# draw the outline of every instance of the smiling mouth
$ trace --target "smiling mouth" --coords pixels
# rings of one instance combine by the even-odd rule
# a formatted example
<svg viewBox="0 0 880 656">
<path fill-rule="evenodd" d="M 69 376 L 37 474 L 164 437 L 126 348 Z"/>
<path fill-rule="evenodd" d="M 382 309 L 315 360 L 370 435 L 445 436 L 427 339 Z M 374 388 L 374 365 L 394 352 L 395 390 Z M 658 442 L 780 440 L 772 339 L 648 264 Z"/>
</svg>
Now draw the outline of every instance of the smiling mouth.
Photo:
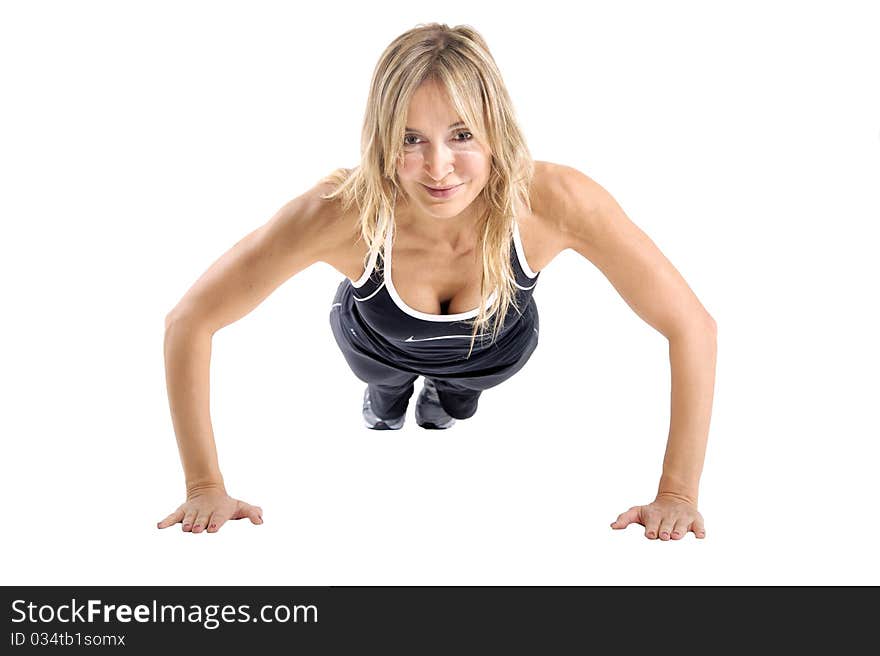
<svg viewBox="0 0 880 656">
<path fill-rule="evenodd" d="M 440 188 L 428 186 L 429 185 L 422 185 L 429 189 L 436 191 L 443 191 L 447 190 L 460 186 L 460 184 L 458 185 L 454 185 Z"/>
</svg>

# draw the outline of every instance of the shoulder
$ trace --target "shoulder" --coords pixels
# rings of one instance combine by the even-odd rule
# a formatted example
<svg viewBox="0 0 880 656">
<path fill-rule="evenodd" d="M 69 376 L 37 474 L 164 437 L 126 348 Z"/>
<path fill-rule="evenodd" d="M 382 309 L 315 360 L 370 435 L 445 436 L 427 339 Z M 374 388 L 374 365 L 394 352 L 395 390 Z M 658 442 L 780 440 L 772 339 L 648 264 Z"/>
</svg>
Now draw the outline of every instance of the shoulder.
<svg viewBox="0 0 880 656">
<path fill-rule="evenodd" d="M 585 239 L 590 232 L 599 228 L 603 209 L 614 204 L 614 200 L 602 186 L 588 175 L 573 167 L 557 163 L 542 161 L 535 161 L 535 171 L 530 193 L 534 214 L 540 219 L 545 235 L 557 239 L 562 249 L 574 247 L 579 240 Z"/>
<path fill-rule="evenodd" d="M 322 180 L 282 205 L 266 223 L 254 232 L 251 241 L 255 245 L 250 250 L 256 259 L 282 262 L 285 271 L 303 269 L 317 262 L 328 263 L 346 273 L 356 270 L 357 266 L 351 263 L 356 257 L 357 243 L 360 233 L 357 217 L 353 217 L 351 211 L 343 211 L 341 200 L 323 198 L 336 187 Z"/>
<path fill-rule="evenodd" d="M 334 183 L 322 180 L 285 204 L 275 217 L 277 238 L 283 242 L 289 242 L 291 246 L 306 247 L 312 251 L 316 259 L 323 261 L 334 258 L 338 252 L 350 249 L 359 236 L 359 224 L 356 210 L 351 209 L 345 210 L 340 198 L 325 198 L 337 188 Z"/>
<path fill-rule="evenodd" d="M 533 174 L 528 191 L 530 209 L 520 205 L 517 215 L 517 222 L 522 246 L 525 252 L 525 258 L 533 271 L 540 272 L 562 251 L 566 248 L 563 229 L 560 223 L 559 200 L 560 196 L 559 187 L 566 173 L 565 166 L 546 161 L 534 160 Z"/>
<path fill-rule="evenodd" d="M 523 213 L 528 218 L 520 223 L 521 229 L 525 224 L 541 243 L 554 252 L 558 252 L 570 246 L 570 232 L 578 230 L 577 224 L 583 221 L 582 216 L 590 213 L 588 209 L 596 204 L 599 197 L 598 186 L 585 174 L 570 166 L 553 162 L 534 160 L 534 174 L 529 189 L 530 213 Z"/>
<path fill-rule="evenodd" d="M 576 168 L 562 164 L 543 161 L 535 161 L 535 171 L 531 192 L 531 196 L 542 216 L 561 226 L 571 218 L 573 212 L 580 212 L 586 209 L 597 207 L 601 202 L 604 190 L 597 182 Z"/>
<path fill-rule="evenodd" d="M 368 251 L 366 242 L 362 239 L 360 210 L 356 202 L 346 208 L 341 197 L 326 198 L 338 188 L 339 180 L 329 180 L 325 177 L 308 192 L 309 202 L 313 209 L 313 229 L 321 248 L 315 256 L 321 261 L 329 265 L 352 281 L 358 280 L 362 275 Z"/>
</svg>

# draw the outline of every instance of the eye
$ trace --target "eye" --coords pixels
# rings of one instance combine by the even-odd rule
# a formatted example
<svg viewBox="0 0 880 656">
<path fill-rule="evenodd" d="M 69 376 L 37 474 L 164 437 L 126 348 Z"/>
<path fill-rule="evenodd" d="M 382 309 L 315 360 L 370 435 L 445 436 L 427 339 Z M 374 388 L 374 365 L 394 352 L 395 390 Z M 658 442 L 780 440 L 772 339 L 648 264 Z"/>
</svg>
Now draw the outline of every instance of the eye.
<svg viewBox="0 0 880 656">
<path fill-rule="evenodd" d="M 418 136 L 414 134 L 406 134 L 404 137 L 404 146 L 411 146 L 416 145 L 420 140 Z M 473 134 L 469 131 L 465 130 L 461 130 L 456 133 L 456 137 L 460 137 L 463 135 L 467 136 L 464 138 L 457 138 L 456 141 L 465 142 L 473 139 Z M 416 141 L 407 141 L 411 139 Z"/>
</svg>

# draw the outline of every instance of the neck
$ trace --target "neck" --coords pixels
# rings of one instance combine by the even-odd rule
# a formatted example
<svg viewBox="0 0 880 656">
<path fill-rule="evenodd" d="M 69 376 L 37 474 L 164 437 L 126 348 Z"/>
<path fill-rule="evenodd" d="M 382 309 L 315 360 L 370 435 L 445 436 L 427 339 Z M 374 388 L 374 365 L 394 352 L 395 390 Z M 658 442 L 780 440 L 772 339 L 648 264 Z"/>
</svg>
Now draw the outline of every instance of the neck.
<svg viewBox="0 0 880 656">
<path fill-rule="evenodd" d="M 454 250 L 460 249 L 461 245 L 474 245 L 478 239 L 478 219 L 482 216 L 483 202 L 479 196 L 461 213 L 453 217 L 439 218 L 421 213 L 411 204 L 405 200 L 398 203 L 395 209 L 395 226 L 417 234 L 432 241 L 449 245 Z"/>
</svg>

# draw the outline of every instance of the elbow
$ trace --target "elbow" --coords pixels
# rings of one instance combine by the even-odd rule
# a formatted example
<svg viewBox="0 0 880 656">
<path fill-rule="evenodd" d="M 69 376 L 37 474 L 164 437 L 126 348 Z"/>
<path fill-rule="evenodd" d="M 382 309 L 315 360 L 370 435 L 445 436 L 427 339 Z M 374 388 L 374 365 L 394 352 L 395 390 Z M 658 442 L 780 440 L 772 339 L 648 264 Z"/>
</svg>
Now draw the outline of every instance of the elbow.
<svg viewBox="0 0 880 656">
<path fill-rule="evenodd" d="M 671 329 L 663 333 L 666 338 L 670 340 L 682 338 L 686 340 L 695 339 L 717 339 L 717 325 L 714 319 L 709 314 L 701 315 L 699 319 L 693 318 L 685 322 L 681 322 Z"/>
<path fill-rule="evenodd" d="M 215 333 L 217 329 L 209 323 L 206 317 L 200 314 L 175 308 L 165 316 L 165 331 L 166 335 L 173 331 L 188 334 L 197 333 L 211 336 Z"/>
<path fill-rule="evenodd" d="M 709 329 L 713 335 L 713 336 L 717 336 L 717 325 L 713 317 L 707 314 L 707 324 Z"/>
<path fill-rule="evenodd" d="M 178 320 L 179 316 L 179 312 L 175 308 L 166 315 L 165 320 L 165 327 L 166 333 L 172 325 Z"/>
<path fill-rule="evenodd" d="M 693 322 L 690 332 L 694 332 L 709 336 L 714 339 L 717 338 L 717 325 L 713 317 L 707 314 L 698 321 Z"/>
<path fill-rule="evenodd" d="M 184 312 L 178 308 L 175 308 L 165 316 L 165 331 L 168 332 L 171 328 L 184 322 L 188 324 L 194 323 L 192 314 Z"/>
</svg>

